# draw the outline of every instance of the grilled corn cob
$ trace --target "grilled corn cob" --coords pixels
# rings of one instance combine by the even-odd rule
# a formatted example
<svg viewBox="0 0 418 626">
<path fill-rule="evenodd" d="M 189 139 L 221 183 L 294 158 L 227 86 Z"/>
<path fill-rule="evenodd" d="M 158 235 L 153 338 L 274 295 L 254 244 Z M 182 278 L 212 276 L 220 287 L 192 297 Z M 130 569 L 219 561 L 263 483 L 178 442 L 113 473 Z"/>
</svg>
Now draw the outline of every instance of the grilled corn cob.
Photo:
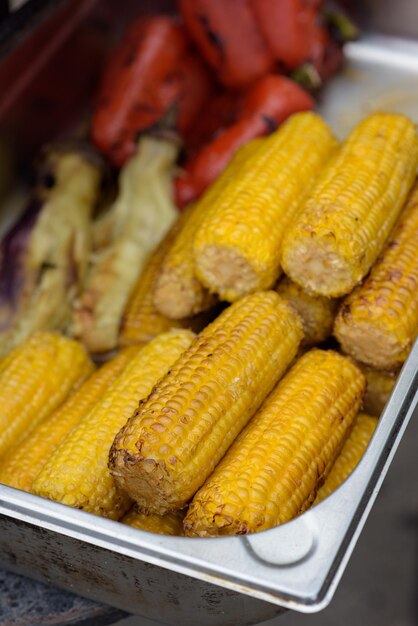
<svg viewBox="0 0 418 626">
<path fill-rule="evenodd" d="M 214 301 L 214 297 L 202 285 L 196 276 L 193 252 L 193 246 L 195 235 L 202 222 L 217 196 L 239 173 L 240 169 L 265 141 L 264 139 L 255 139 L 247 144 L 238 151 L 229 165 L 209 189 L 200 201 L 186 210 L 186 219 L 171 248 L 164 261 L 162 271 L 156 285 L 154 297 L 154 303 L 157 309 L 164 315 L 173 319 L 182 319 L 196 314 L 210 307 Z"/>
<path fill-rule="evenodd" d="M 402 115 L 375 113 L 365 119 L 354 129 L 335 157 L 325 168 L 284 238 L 282 260 L 284 270 L 292 279 L 306 289 L 322 295 L 338 297 L 349 293 L 367 273 L 379 254 L 398 216 L 415 177 L 418 163 L 418 137 L 413 123 Z"/>
<path fill-rule="evenodd" d="M 92 513 L 118 520 L 130 507 L 131 501 L 128 495 L 118 490 L 107 468 L 109 449 L 116 434 L 138 406 L 141 399 L 145 398 L 171 365 L 189 345 L 194 336 L 189 330 L 172 330 L 157 337 L 141 349 L 95 407 L 86 415 L 70 433 L 49 459 L 32 485 L 31 492 Z"/>
<path fill-rule="evenodd" d="M 276 291 L 289 302 L 300 316 L 303 324 L 304 336 L 303 344 L 306 346 L 312 346 L 321 342 L 328 338 L 332 333 L 334 318 L 337 305 L 337 301 L 323 296 L 311 295 L 306 292 L 298 285 L 286 277 L 284 277 L 277 286 Z"/>
<path fill-rule="evenodd" d="M 334 332 L 344 351 L 350 354 L 360 361 L 379 369 L 396 370 L 405 360 L 418 333 L 418 265 L 417 261 L 418 241 L 418 183 L 409 197 L 405 211 L 395 229 L 381 257 L 363 284 L 356 289 L 343 302 L 336 318 Z"/>
<path fill-rule="evenodd" d="M 368 445 L 379 420 L 364 413 L 360 413 L 356 417 L 351 431 L 325 482 L 318 492 L 314 504 L 315 505 L 322 501 L 337 489 L 353 471 L 361 459 Z"/>
<path fill-rule="evenodd" d="M 250 292 L 270 288 L 279 276 L 281 244 L 283 236 L 291 221 L 306 189 L 335 148 L 336 142 L 326 124 L 314 113 L 300 113 L 293 116 L 263 142 L 239 170 L 233 180 L 223 188 L 211 204 L 211 208 L 197 231 L 194 242 L 194 248 L 197 276 L 210 290 L 218 293 L 222 299 L 233 301 Z"/>
<path fill-rule="evenodd" d="M 156 282 L 154 297 L 154 305 L 160 313 L 172 319 L 180 319 L 189 317 L 207 309 L 214 303 L 214 297 L 201 284 L 195 276 L 195 269 L 192 251 L 194 233 L 202 219 L 202 212 L 192 205 L 186 212 L 188 217 L 170 249 L 163 264 L 162 270 Z"/>
<path fill-rule="evenodd" d="M 128 348 L 91 375 L 77 391 L 72 395 L 57 409 L 33 429 L 22 441 L 18 446 L 12 448 L 0 461 L 0 483 L 8 485 L 25 491 L 29 491 L 33 481 L 39 473 L 47 460 L 64 439 L 73 427 L 91 410 L 137 352 L 138 348 Z"/>
<path fill-rule="evenodd" d="M 121 522 L 137 529 L 160 534 L 180 536 L 184 534 L 182 520 L 183 522 L 183 516 L 178 512 L 172 512 L 162 516 L 154 514 L 147 515 L 138 511 L 133 507 L 121 520 Z"/>
<path fill-rule="evenodd" d="M 63 402 L 72 388 L 81 384 L 93 370 L 93 365 L 82 345 L 77 342 L 49 332 L 39 331 L 32 335 L 5 357 L 5 365 L 0 375 L 0 457 L 12 447 L 18 445 L 24 436 L 34 428 Z"/>
<path fill-rule="evenodd" d="M 211 536 L 241 534 L 263 530 L 288 521 L 308 508 L 316 496 L 317 489 L 330 470 L 343 444 L 344 440 L 360 406 L 365 384 L 364 376 L 350 360 L 334 352 L 315 349 L 301 357 L 264 403 L 207 481 L 194 497 L 184 521 L 185 533 L 192 536 Z"/>
<path fill-rule="evenodd" d="M 119 340 L 119 344 L 124 346 L 132 344 L 145 343 L 149 341 L 160 333 L 168 330 L 173 327 L 181 326 L 180 322 L 176 322 L 161 314 L 156 308 L 153 301 L 156 284 L 161 271 L 164 260 L 187 214 L 187 210 L 180 216 L 162 241 L 149 258 L 135 286 L 123 316 Z"/>
<path fill-rule="evenodd" d="M 16 299 L 16 308 L 11 327 L 1 336 L 0 354 L 3 355 L 26 339 L 31 334 L 39 330 L 61 331 L 66 329 L 70 323 L 72 302 L 80 293 L 83 288 L 91 244 L 90 221 L 99 193 L 102 174 L 101 162 L 92 150 L 83 146 L 58 146 L 47 151 L 43 160 L 40 177 L 52 183 L 52 187 L 39 187 L 37 193 L 44 202 L 29 232 L 22 236 L 1 260 L 9 274 L 13 272 L 13 289 L 17 290 Z M 24 241 L 24 252 L 20 249 Z"/>
<path fill-rule="evenodd" d="M 130 295 L 138 277 L 150 253 L 166 234 L 176 219 L 177 212 L 171 197 L 171 190 L 175 161 L 178 154 L 178 147 L 174 142 L 143 135 L 138 142 L 138 151 L 124 166 L 119 175 L 119 193 L 110 210 L 114 216 L 110 244 L 92 254 L 90 260 L 90 268 L 83 293 L 74 306 L 72 332 L 74 336 L 80 338 L 90 351 L 99 353 L 114 349 L 117 345 L 121 320 Z"/>
<path fill-rule="evenodd" d="M 396 382 L 397 376 L 397 372 L 389 372 L 372 368 L 358 363 L 359 366 L 366 378 L 367 386 L 363 402 L 363 407 L 366 412 L 379 418 L 391 394 Z"/>
<path fill-rule="evenodd" d="M 227 309 L 211 324 L 203 330 L 190 347 L 179 359 L 117 436 L 110 452 L 109 465 L 118 485 L 129 493 L 143 511 L 161 514 L 183 507 L 212 471 L 229 446 L 294 358 L 303 335 L 301 322 L 290 306 L 274 292 L 261 292 L 244 298 Z"/>
</svg>

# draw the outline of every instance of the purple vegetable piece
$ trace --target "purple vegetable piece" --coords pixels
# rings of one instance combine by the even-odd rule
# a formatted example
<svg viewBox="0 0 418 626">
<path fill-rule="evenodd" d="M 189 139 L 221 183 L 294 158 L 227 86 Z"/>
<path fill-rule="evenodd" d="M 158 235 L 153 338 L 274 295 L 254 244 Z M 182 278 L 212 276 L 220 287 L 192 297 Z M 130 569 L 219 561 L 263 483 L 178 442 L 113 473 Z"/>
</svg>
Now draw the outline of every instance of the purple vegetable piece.
<svg viewBox="0 0 418 626">
<path fill-rule="evenodd" d="M 21 292 L 24 282 L 24 257 L 26 253 L 30 236 L 39 216 L 42 204 L 40 201 L 32 200 L 27 208 L 21 216 L 5 235 L 0 245 L 0 331 L 3 332 L 10 326 L 17 309 Z"/>
</svg>

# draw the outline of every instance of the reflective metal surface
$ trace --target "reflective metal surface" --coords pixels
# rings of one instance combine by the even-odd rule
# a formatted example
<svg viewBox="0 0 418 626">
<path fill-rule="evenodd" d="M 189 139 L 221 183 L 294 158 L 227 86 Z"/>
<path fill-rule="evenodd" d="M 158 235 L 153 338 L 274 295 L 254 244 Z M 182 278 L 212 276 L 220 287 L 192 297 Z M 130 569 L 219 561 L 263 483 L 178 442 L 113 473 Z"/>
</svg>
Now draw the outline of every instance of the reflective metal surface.
<svg viewBox="0 0 418 626">
<path fill-rule="evenodd" d="M 252 624 L 269 618 L 286 608 L 307 612 L 319 611 L 329 603 L 409 420 L 418 407 L 418 343 L 405 365 L 371 442 L 359 466 L 339 490 L 321 504 L 290 523 L 256 535 L 206 540 L 168 537 L 146 533 L 5 487 L 0 486 L 0 561 L 4 566 L 129 611 L 173 624 L 231 625 Z M 360 117 L 372 110 L 381 109 L 403 111 L 418 122 L 418 42 L 371 35 L 347 47 L 349 61 L 346 70 L 328 86 L 322 97 L 320 111 L 342 137 Z"/>
</svg>

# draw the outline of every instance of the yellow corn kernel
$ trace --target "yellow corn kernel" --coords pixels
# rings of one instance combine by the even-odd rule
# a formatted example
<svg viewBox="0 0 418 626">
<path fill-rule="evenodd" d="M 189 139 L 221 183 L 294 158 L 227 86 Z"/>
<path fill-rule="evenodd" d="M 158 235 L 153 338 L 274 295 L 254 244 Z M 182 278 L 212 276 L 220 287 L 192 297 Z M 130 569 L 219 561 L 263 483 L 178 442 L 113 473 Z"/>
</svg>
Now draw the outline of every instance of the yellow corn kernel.
<svg viewBox="0 0 418 626">
<path fill-rule="evenodd" d="M 326 124 L 314 113 L 306 112 L 291 116 L 279 129 L 263 141 L 248 160 L 240 167 L 231 181 L 223 187 L 213 200 L 210 209 L 195 235 L 194 248 L 197 276 L 210 291 L 218 293 L 222 299 L 233 301 L 250 292 L 270 288 L 279 277 L 281 245 L 283 237 L 307 188 L 336 147 L 336 141 Z"/>
<path fill-rule="evenodd" d="M 397 370 L 407 357 L 418 333 L 418 265 L 417 261 L 418 241 L 418 182 L 411 193 L 404 212 L 380 258 L 363 284 L 356 288 L 343 302 L 335 322 L 334 333 L 345 351 L 358 360 L 378 369 Z"/>
<path fill-rule="evenodd" d="M 305 289 L 323 295 L 337 297 L 347 294 L 361 281 L 377 258 L 398 216 L 415 177 L 418 163 L 418 138 L 414 124 L 402 115 L 383 113 L 374 113 L 361 122 L 351 133 L 333 160 L 326 166 L 284 238 L 282 257 L 283 268 L 288 275 Z"/>
<path fill-rule="evenodd" d="M 137 529 L 160 534 L 179 536 L 184 535 L 182 522 L 184 515 L 178 512 L 172 512 L 163 516 L 154 514 L 147 515 L 138 511 L 133 507 L 120 521 L 125 524 Z"/>
<path fill-rule="evenodd" d="M 317 489 L 330 470 L 341 448 L 360 406 L 365 384 L 364 376 L 351 360 L 334 352 L 314 349 L 301 357 L 267 399 L 203 486 L 194 497 L 184 521 L 185 533 L 191 536 L 209 536 L 245 534 L 270 528 L 288 521 L 306 510 L 315 498 Z"/>
<path fill-rule="evenodd" d="M 172 328 L 182 326 L 181 322 L 176 322 L 161 314 L 154 305 L 154 291 L 162 269 L 163 263 L 184 220 L 185 211 L 177 220 L 165 237 L 149 258 L 134 288 L 126 309 L 123 315 L 119 340 L 119 344 L 123 346 L 147 342 L 159 334 Z"/>
<path fill-rule="evenodd" d="M 53 333 L 38 331 L 32 335 L 5 357 L 5 366 L 0 373 L 0 404 L 1 408 L 0 423 L 0 457 L 12 447 L 18 445 L 22 439 L 61 404 L 72 389 L 82 383 L 95 368 L 83 346 L 77 342 Z"/>
<path fill-rule="evenodd" d="M 173 319 L 181 319 L 189 317 L 207 309 L 214 303 L 215 297 L 204 288 L 196 276 L 193 249 L 195 235 L 213 202 L 216 197 L 230 181 L 235 179 L 244 163 L 265 143 L 265 139 L 259 138 L 250 142 L 237 151 L 232 160 L 219 177 L 206 192 L 200 201 L 186 210 L 181 229 L 175 239 L 171 248 L 164 261 L 162 271 L 158 279 L 154 295 L 154 305 L 163 315 Z"/>
<path fill-rule="evenodd" d="M 30 490 L 31 485 L 48 459 L 65 438 L 73 427 L 95 406 L 105 392 L 123 370 L 129 361 L 137 352 L 139 348 L 132 347 L 125 350 L 90 376 L 75 393 L 70 396 L 66 401 L 31 431 L 27 435 L 18 446 L 13 447 L 0 461 L 0 483 L 26 491 Z"/>
<path fill-rule="evenodd" d="M 303 335 L 301 322 L 289 305 L 272 290 L 250 295 L 226 309 L 215 321 L 203 330 L 190 347 L 179 359 L 117 436 L 110 452 L 109 465 L 119 487 L 126 490 L 144 511 L 163 514 L 171 510 L 183 508 L 213 469 L 243 427 L 294 358 Z"/>
<path fill-rule="evenodd" d="M 129 509 L 131 502 L 129 496 L 118 489 L 113 480 L 107 467 L 107 460 L 110 448 L 115 436 L 135 410 L 142 399 L 146 397 L 171 365 L 190 344 L 195 335 L 188 330 L 172 330 L 157 337 L 141 349 L 132 359 L 101 400 L 73 429 L 49 459 L 32 485 L 31 491 L 36 494 L 86 511 L 114 519 L 119 519 Z"/>
<path fill-rule="evenodd" d="M 379 370 L 357 363 L 366 378 L 367 384 L 366 392 L 364 398 L 363 407 L 366 412 L 374 416 L 379 417 L 388 401 L 397 380 L 398 372 L 388 372 L 383 370 Z"/>
<path fill-rule="evenodd" d="M 303 325 L 304 335 L 303 345 L 308 346 L 312 346 L 321 342 L 328 338 L 332 333 L 333 324 L 337 305 L 337 300 L 307 293 L 300 286 L 293 282 L 288 277 L 284 277 L 277 285 L 276 290 L 281 296 L 285 298 L 301 317 Z"/>
<path fill-rule="evenodd" d="M 318 491 L 314 504 L 315 505 L 322 501 L 337 489 L 353 471 L 361 459 L 370 441 L 378 422 L 377 418 L 368 415 L 364 413 L 361 413 L 355 418 L 352 429 L 343 447 L 322 487 Z"/>
<path fill-rule="evenodd" d="M 192 250 L 194 234 L 202 219 L 202 212 L 194 205 L 185 210 L 185 219 L 183 223 L 183 227 L 174 241 L 163 263 L 161 272 L 157 280 L 154 295 L 154 304 L 157 310 L 167 317 L 173 319 L 183 319 L 194 315 L 209 308 L 214 303 L 214 297 L 201 284 L 195 276 L 195 268 Z"/>
</svg>

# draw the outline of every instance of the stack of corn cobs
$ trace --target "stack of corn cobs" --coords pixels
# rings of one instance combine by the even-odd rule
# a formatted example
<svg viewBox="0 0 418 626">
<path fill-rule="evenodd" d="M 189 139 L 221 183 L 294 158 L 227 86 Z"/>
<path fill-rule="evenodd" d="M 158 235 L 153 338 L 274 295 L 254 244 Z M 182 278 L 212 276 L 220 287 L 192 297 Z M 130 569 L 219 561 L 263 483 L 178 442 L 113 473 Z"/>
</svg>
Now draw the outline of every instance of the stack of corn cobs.
<svg viewBox="0 0 418 626">
<path fill-rule="evenodd" d="M 267 137 L 256 138 L 242 146 L 207 190 L 178 216 L 171 198 L 178 146 L 167 138 L 142 137 L 136 152 L 121 170 L 119 195 L 88 228 L 100 185 L 100 164 L 88 154 L 67 150 L 51 155 L 37 194 L 44 204 L 32 207 L 18 240 L 12 231 L 3 248 L 15 251 L 14 279 L 0 289 L 9 289 L 8 310 L 3 306 L 4 346 L 0 369 L 0 482 L 141 529 L 161 533 L 205 537 L 257 532 L 288 521 L 328 496 L 349 476 L 366 448 L 401 367 L 418 333 L 418 184 L 418 137 L 414 123 L 397 113 L 374 113 L 362 121 L 341 144 L 323 120 L 312 111 L 295 113 Z M 97 370 L 88 353 L 103 353 L 118 347 Z M 90 247 L 95 252 L 91 258 L 82 251 Z"/>
</svg>

